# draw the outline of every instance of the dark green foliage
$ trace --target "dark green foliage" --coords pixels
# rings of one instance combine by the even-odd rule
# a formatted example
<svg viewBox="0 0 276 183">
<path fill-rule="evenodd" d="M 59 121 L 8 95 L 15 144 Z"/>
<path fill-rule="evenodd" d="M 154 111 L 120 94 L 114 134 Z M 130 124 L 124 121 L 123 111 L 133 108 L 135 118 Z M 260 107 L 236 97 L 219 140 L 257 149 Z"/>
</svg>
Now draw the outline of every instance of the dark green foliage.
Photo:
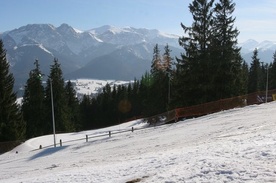
<svg viewBox="0 0 276 183">
<path fill-rule="evenodd" d="M 171 56 L 171 51 L 168 44 L 166 44 L 165 48 L 164 46 L 163 62 L 163 69 L 167 74 L 171 75 L 173 71 L 172 65 L 173 59 Z"/>
<path fill-rule="evenodd" d="M 153 95 L 151 89 L 154 83 L 153 77 L 150 73 L 146 72 L 142 77 L 140 83 L 139 90 L 139 94 L 141 97 L 141 103 L 143 108 L 142 111 L 143 116 L 148 116 L 152 113 L 153 113 L 152 111 L 155 107 L 153 103 L 152 102 L 153 99 L 152 96 Z"/>
<path fill-rule="evenodd" d="M 268 63 L 260 62 L 261 66 L 260 71 L 260 91 L 265 91 L 266 89 L 267 77 L 270 77 L 266 74 L 270 74 L 267 72 L 269 69 L 269 65 Z"/>
<path fill-rule="evenodd" d="M 248 92 L 250 93 L 258 91 L 260 91 L 261 85 L 261 70 L 260 59 L 258 57 L 258 51 L 256 48 L 253 53 L 251 65 L 249 72 L 248 83 Z"/>
<path fill-rule="evenodd" d="M 194 21 L 191 27 L 188 27 L 182 24 L 181 25 L 183 29 L 187 36 L 184 36 L 179 39 L 179 44 L 184 48 L 185 52 L 181 54 L 181 58 L 177 58 L 177 67 L 176 76 L 175 89 L 178 94 L 175 95 L 175 97 L 181 97 L 174 99 L 179 102 L 176 105 L 184 106 L 182 105 L 190 105 L 207 102 L 211 100 L 212 96 L 210 83 L 212 83 L 212 75 L 210 53 L 211 44 L 212 38 L 212 29 L 213 21 L 212 17 L 213 11 L 212 7 L 215 0 L 211 0 L 209 3 L 207 0 L 194 0 L 189 6 L 190 11 L 193 17 Z"/>
<path fill-rule="evenodd" d="M 242 82 L 241 94 L 247 94 L 248 92 L 248 81 L 249 71 L 248 64 L 244 61 L 243 60 L 242 68 L 242 72 L 241 76 L 242 80 L 243 84 Z"/>
<path fill-rule="evenodd" d="M 49 78 L 47 80 L 45 104 L 47 109 L 46 110 L 47 114 L 46 118 L 47 120 L 48 128 L 49 132 L 51 132 L 52 126 L 52 116 L 51 95 L 51 87 L 52 89 L 53 97 L 54 109 L 55 125 L 57 133 L 58 132 L 66 132 L 73 131 L 75 128 L 74 124 L 70 119 L 68 104 L 67 98 L 66 97 L 66 93 L 64 85 L 64 81 L 61 69 L 57 59 L 54 59 L 54 61 L 53 65 L 51 65 Z"/>
<path fill-rule="evenodd" d="M 165 110 L 166 102 L 164 96 L 163 97 L 164 92 L 163 83 L 166 75 L 164 71 L 164 64 L 162 59 L 161 58 L 160 51 L 158 45 L 156 44 L 153 50 L 153 56 L 151 68 L 151 72 L 149 77 L 147 80 L 151 82 L 151 83 L 146 84 L 148 85 L 147 104 L 145 107 L 146 109 L 148 106 L 148 109 L 143 111 L 143 113 L 147 116 L 154 115 L 160 113 L 160 111 L 165 112 L 161 110 Z"/>
<path fill-rule="evenodd" d="M 242 94 L 243 82 L 245 78 L 242 77 L 242 65 L 243 61 L 240 54 L 240 49 L 237 45 L 237 38 L 240 32 L 234 26 L 235 19 L 231 16 L 235 9 L 235 4 L 230 0 L 221 0 L 215 5 L 214 12 L 215 18 L 214 16 L 213 36 L 211 48 L 212 49 L 211 54 L 213 70 L 216 71 L 212 80 L 213 82 L 213 93 L 215 94 L 213 100 L 235 96 Z"/>
<path fill-rule="evenodd" d="M 276 89 L 276 50 L 275 53 L 274 52 L 272 63 L 269 68 L 270 68 L 269 71 L 269 77 L 270 75 L 269 80 L 269 89 Z"/>
<path fill-rule="evenodd" d="M 175 92 L 173 94 L 173 101 L 174 106 L 186 106 L 208 102 L 241 94 L 244 92 L 245 85 L 243 71 L 243 61 L 240 55 L 240 48 L 237 47 L 237 37 L 239 33 L 237 29 L 234 26 L 235 19 L 231 16 L 234 11 L 235 4 L 230 0 L 220 0 L 213 7 L 214 0 L 209 1 L 205 0 L 194 0 L 189 6 L 189 8 L 194 20 L 191 27 L 188 27 L 182 24 L 181 25 L 186 35 L 179 39 L 179 44 L 183 47 L 185 52 L 181 54 L 181 58 L 177 58 L 176 72 L 174 76 L 173 87 Z"/>
<path fill-rule="evenodd" d="M 95 128 L 95 127 L 93 123 L 93 114 L 97 114 L 95 110 L 97 109 L 93 110 L 92 101 L 89 96 L 85 95 L 84 95 L 81 102 L 80 103 L 80 117 L 81 125 L 82 129 L 87 130 L 87 129 L 91 129 Z"/>
<path fill-rule="evenodd" d="M 153 74 L 153 77 L 156 73 L 157 75 L 162 66 L 161 63 L 161 58 L 160 51 L 157 43 L 154 47 L 153 52 L 153 57 L 151 65 L 151 69 L 150 71 L 152 76 Z"/>
<path fill-rule="evenodd" d="M 142 109 L 143 109 L 142 102 L 142 96 L 140 94 L 140 81 L 136 80 L 134 80 L 134 83 L 128 85 L 128 97 L 130 101 L 131 106 L 131 110 L 129 116 L 129 118 L 137 118 L 141 117 Z"/>
<path fill-rule="evenodd" d="M 147 110 L 143 110 L 143 114 L 146 116 L 154 115 L 160 113 L 164 112 L 169 108 L 170 98 L 170 80 L 172 73 L 172 60 L 173 60 L 170 55 L 171 50 L 169 48 L 168 43 L 164 48 L 164 53 L 161 59 L 160 52 L 157 43 L 155 47 L 154 47 L 152 64 L 151 68 L 151 72 L 148 76 L 146 72 L 146 74 L 144 78 L 142 78 L 141 84 L 145 89 L 146 95 L 143 95 L 147 102 L 142 106 Z"/>
<path fill-rule="evenodd" d="M 14 79 L 13 75 L 9 72 L 9 64 L 6 57 L 6 51 L 4 48 L 3 42 L 4 41 L 0 40 L 0 141 L 11 141 L 15 140 L 24 139 L 25 137 L 25 126 L 19 106 L 16 102 L 16 93 L 13 92 Z"/>
<path fill-rule="evenodd" d="M 71 81 L 69 80 L 66 84 L 65 88 L 66 98 L 68 110 L 69 122 L 67 122 L 76 128 L 74 129 L 78 131 L 81 130 L 80 118 L 79 103 L 76 92 L 73 85 Z"/>
<path fill-rule="evenodd" d="M 26 135 L 27 139 L 30 138 L 43 135 L 46 133 L 45 109 L 44 100 L 44 89 L 42 83 L 42 73 L 41 73 L 38 61 L 37 59 L 34 64 L 35 64 L 35 69 L 31 70 L 29 74 L 29 78 L 25 87 L 23 99 L 22 104 L 22 110 L 24 119 L 26 122 Z"/>
</svg>

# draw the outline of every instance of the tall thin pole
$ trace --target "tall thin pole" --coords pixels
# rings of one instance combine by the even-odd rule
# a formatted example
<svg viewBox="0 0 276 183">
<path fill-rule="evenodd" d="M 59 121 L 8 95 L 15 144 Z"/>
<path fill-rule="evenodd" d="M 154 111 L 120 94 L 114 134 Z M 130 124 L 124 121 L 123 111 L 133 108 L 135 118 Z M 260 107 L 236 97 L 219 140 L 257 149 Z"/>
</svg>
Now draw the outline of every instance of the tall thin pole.
<svg viewBox="0 0 276 183">
<path fill-rule="evenodd" d="M 268 64 L 267 67 L 267 72 L 266 85 L 266 102 L 267 104 L 268 92 L 268 71 L 269 73 Z"/>
<path fill-rule="evenodd" d="M 53 95 L 52 80 L 53 79 L 50 79 L 50 83 L 51 97 L 52 112 L 53 129 L 53 133 L 54 141 L 54 147 L 56 147 L 56 139 L 55 134 L 56 136 L 55 131 L 55 123 L 54 110 Z"/>
<path fill-rule="evenodd" d="M 170 74 L 168 72 L 168 80 L 169 78 L 168 85 L 168 104 L 170 104 Z"/>
</svg>

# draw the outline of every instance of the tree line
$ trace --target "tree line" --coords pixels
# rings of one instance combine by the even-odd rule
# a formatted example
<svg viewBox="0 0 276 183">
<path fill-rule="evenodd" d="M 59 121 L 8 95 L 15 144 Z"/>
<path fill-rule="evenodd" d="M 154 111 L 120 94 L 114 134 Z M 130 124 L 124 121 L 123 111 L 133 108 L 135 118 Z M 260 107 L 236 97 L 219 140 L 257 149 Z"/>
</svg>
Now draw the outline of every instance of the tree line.
<svg viewBox="0 0 276 183">
<path fill-rule="evenodd" d="M 85 94 L 81 101 L 76 96 L 76 92 L 71 81 L 65 82 L 58 59 L 54 59 L 50 69 L 49 77 L 41 73 L 38 59 L 34 64 L 34 69 L 30 71 L 25 87 L 22 104 L 20 107 L 16 102 L 16 95 L 13 91 L 14 78 L 9 71 L 9 65 L 2 40 L 0 42 L 0 135 L 0 141 L 5 141 L 21 139 L 27 139 L 38 136 L 52 133 L 52 116 L 54 108 L 55 123 L 57 132 L 67 132 L 87 130 L 119 124 L 131 119 L 151 116 L 179 107 L 189 106 L 259 91 L 265 90 L 268 78 L 268 89 L 276 89 L 276 50 L 269 65 L 258 58 L 258 49 L 254 50 L 249 66 L 242 58 L 240 52 L 241 48 L 237 46 L 238 29 L 234 27 L 235 19 L 232 15 L 235 9 L 235 3 L 231 0 L 220 0 L 216 2 L 212 0 L 194 0 L 188 6 L 193 18 L 192 26 L 181 24 L 184 34 L 178 41 L 183 50 L 179 58 L 171 58 L 169 45 L 165 46 L 163 52 L 157 43 L 154 47 L 150 70 L 143 75 L 140 80 L 136 80 L 126 85 L 111 86 L 107 84 L 96 98 Z"/>
</svg>

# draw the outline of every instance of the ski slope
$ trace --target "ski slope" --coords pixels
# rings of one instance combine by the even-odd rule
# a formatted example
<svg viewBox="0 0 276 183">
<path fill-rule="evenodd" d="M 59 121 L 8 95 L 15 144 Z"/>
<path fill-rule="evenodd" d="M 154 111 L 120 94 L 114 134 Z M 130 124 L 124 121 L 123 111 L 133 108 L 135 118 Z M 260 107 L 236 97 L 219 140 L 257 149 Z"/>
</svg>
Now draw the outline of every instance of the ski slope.
<svg viewBox="0 0 276 183">
<path fill-rule="evenodd" d="M 197 182 L 241 182 L 276 182 L 276 102 L 250 106 L 225 111 L 201 117 L 161 126 L 151 127 L 139 130 L 93 139 L 72 142 L 61 147 L 49 148 L 33 151 L 40 145 L 46 146 L 53 143 L 53 135 L 44 136 L 28 140 L 13 150 L 0 156 L 0 182 L 11 183 L 44 183 L 57 182 L 112 183 L 139 182 L 175 183 L 182 182 L 192 183 Z M 141 121 L 137 120 L 109 128 L 68 134 L 57 134 L 57 139 L 68 140 L 76 138 L 82 138 L 86 135 L 100 134 L 112 130 L 120 130 L 133 128 L 148 127 Z"/>
</svg>

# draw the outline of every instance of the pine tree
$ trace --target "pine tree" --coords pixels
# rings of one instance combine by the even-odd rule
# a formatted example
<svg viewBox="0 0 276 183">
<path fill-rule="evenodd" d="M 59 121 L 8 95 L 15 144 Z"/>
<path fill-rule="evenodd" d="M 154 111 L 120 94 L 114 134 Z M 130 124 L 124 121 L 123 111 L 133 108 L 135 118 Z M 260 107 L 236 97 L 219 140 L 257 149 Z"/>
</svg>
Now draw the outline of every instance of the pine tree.
<svg viewBox="0 0 276 183">
<path fill-rule="evenodd" d="M 123 85 L 119 85 L 118 88 L 117 92 L 117 96 L 115 102 L 116 110 L 117 108 L 116 115 L 118 120 L 117 123 L 119 123 L 124 122 L 127 118 L 128 114 L 130 111 L 132 106 L 129 99 L 129 93 L 131 89 L 132 88 L 127 87 Z"/>
<path fill-rule="evenodd" d="M 241 90 L 242 94 L 247 94 L 248 92 L 248 83 L 249 71 L 248 64 L 244 61 L 243 60 L 242 69 L 242 73 L 241 77 L 243 82 Z"/>
<path fill-rule="evenodd" d="M 152 95 L 155 95 L 150 91 L 152 91 L 153 79 L 152 75 L 150 73 L 146 72 L 142 77 L 140 83 L 139 89 L 139 93 L 141 101 L 142 107 L 142 115 L 145 116 L 149 116 L 153 114 L 154 114 L 154 112 L 153 110 L 155 106 L 154 105 L 152 101 L 153 101 Z"/>
<path fill-rule="evenodd" d="M 93 117 L 92 104 L 92 100 L 88 95 L 84 95 L 80 103 L 80 116 L 81 126 L 83 130 L 89 130 L 95 128 L 95 126 L 93 126 L 92 115 Z"/>
<path fill-rule="evenodd" d="M 45 100 L 47 109 L 47 113 L 48 131 L 51 132 L 52 126 L 52 116 L 51 95 L 51 89 L 52 89 L 54 108 L 55 128 L 57 132 L 69 132 L 74 130 L 75 129 L 74 125 L 70 120 L 69 110 L 67 105 L 65 88 L 64 85 L 64 81 L 62 71 L 57 59 L 55 58 L 53 64 L 50 69 L 50 74 L 47 80 L 46 93 L 46 98 Z"/>
<path fill-rule="evenodd" d="M 243 88 L 243 82 L 244 78 L 242 78 L 242 65 L 243 61 L 240 53 L 240 49 L 237 45 L 237 38 L 240 32 L 234 26 L 235 18 L 231 17 L 235 9 L 235 3 L 231 0 L 220 0 L 215 6 L 214 12 L 213 35 L 211 47 L 212 68 L 214 72 L 212 72 L 213 79 L 211 79 L 213 86 L 213 93 L 215 94 L 213 100 L 235 96 L 242 94 L 241 88 Z"/>
<path fill-rule="evenodd" d="M 181 58 L 177 58 L 177 63 L 176 80 L 174 83 L 176 88 L 175 101 L 181 101 L 176 105 L 190 105 L 202 103 L 209 101 L 211 97 L 210 88 L 210 83 L 211 81 L 210 76 L 212 73 L 210 61 L 210 46 L 212 38 L 213 12 L 212 5 L 213 7 L 214 0 L 209 1 L 205 0 L 195 0 L 189 5 L 189 9 L 193 17 L 194 21 L 191 27 L 186 26 L 181 23 L 183 29 L 187 36 L 184 36 L 179 39 L 179 44 L 185 49 L 185 53 L 181 54 Z"/>
<path fill-rule="evenodd" d="M 266 89 L 267 78 L 267 74 L 270 74 L 266 71 L 268 71 L 270 66 L 269 65 L 268 63 L 260 62 L 261 65 L 259 66 L 261 66 L 260 71 L 260 91 L 265 91 Z"/>
<path fill-rule="evenodd" d="M 76 92 L 73 85 L 71 81 L 69 80 L 66 84 L 65 89 L 67 104 L 67 105 L 69 112 L 69 123 L 73 125 L 77 131 L 81 130 L 80 117 L 79 107 L 79 103 Z"/>
<path fill-rule="evenodd" d="M 150 110 L 148 111 L 148 115 L 154 115 L 163 112 L 165 112 L 168 105 L 168 83 L 167 85 L 168 81 L 166 74 L 166 70 L 170 67 L 170 50 L 168 44 L 165 48 L 167 52 L 166 51 L 165 56 L 163 54 L 163 59 L 162 61 L 159 48 L 157 43 L 154 48 L 151 68 L 151 72 L 152 82 L 150 87 L 149 88 L 149 95 L 148 102 L 154 107 L 150 107 Z M 164 60 L 165 57 L 168 60 Z"/>
<path fill-rule="evenodd" d="M 163 67 L 162 67 L 164 71 L 165 71 L 171 75 L 172 73 L 172 68 L 173 62 L 172 64 L 173 58 L 171 56 L 171 52 L 172 50 L 170 49 L 168 44 L 166 44 L 166 46 L 164 48 L 164 52 L 162 61 Z"/>
<path fill-rule="evenodd" d="M 160 50 L 158 46 L 158 45 L 157 43 L 154 47 L 153 52 L 153 57 L 151 67 L 151 71 L 150 71 L 153 76 L 157 74 L 159 72 L 161 65 L 161 59 Z"/>
<path fill-rule="evenodd" d="M 168 98 L 167 105 L 168 103 L 167 109 L 169 109 L 171 100 L 171 80 L 173 76 L 173 71 L 172 67 L 173 63 L 172 64 L 173 59 L 170 54 L 171 52 L 171 51 L 168 44 L 164 47 L 163 61 L 162 59 L 163 67 L 163 71 L 164 69 L 166 76 L 167 74 L 166 82 L 165 82 L 167 85 L 168 86 L 167 91 Z"/>
<path fill-rule="evenodd" d="M 23 139 L 25 138 L 25 125 L 20 109 L 19 105 L 16 102 L 16 94 L 13 90 L 14 83 L 14 79 L 13 75 L 9 72 L 9 64 L 6 57 L 6 51 L 4 48 L 3 42 L 4 41 L 0 40 L 0 141 L 9 141 Z"/>
<path fill-rule="evenodd" d="M 26 122 L 26 138 L 30 138 L 47 134 L 46 133 L 45 128 L 45 115 L 44 94 L 44 89 L 42 85 L 42 73 L 41 73 L 38 61 L 37 59 L 34 64 L 35 64 L 35 69 L 31 70 L 29 74 L 29 78 L 25 87 L 23 99 L 22 110 L 24 119 Z"/>
<path fill-rule="evenodd" d="M 249 72 L 248 83 L 248 92 L 250 93 L 260 91 L 261 83 L 261 72 L 260 59 L 258 57 L 258 51 L 256 48 L 253 53 L 251 64 Z"/>
<path fill-rule="evenodd" d="M 139 89 L 140 83 L 139 81 L 135 79 L 133 83 L 128 86 L 131 87 L 131 91 L 128 93 L 130 101 L 132 106 L 131 111 L 130 118 L 135 117 L 141 116 L 142 112 L 142 107 L 140 95 L 139 96 L 140 92 Z"/>
</svg>

